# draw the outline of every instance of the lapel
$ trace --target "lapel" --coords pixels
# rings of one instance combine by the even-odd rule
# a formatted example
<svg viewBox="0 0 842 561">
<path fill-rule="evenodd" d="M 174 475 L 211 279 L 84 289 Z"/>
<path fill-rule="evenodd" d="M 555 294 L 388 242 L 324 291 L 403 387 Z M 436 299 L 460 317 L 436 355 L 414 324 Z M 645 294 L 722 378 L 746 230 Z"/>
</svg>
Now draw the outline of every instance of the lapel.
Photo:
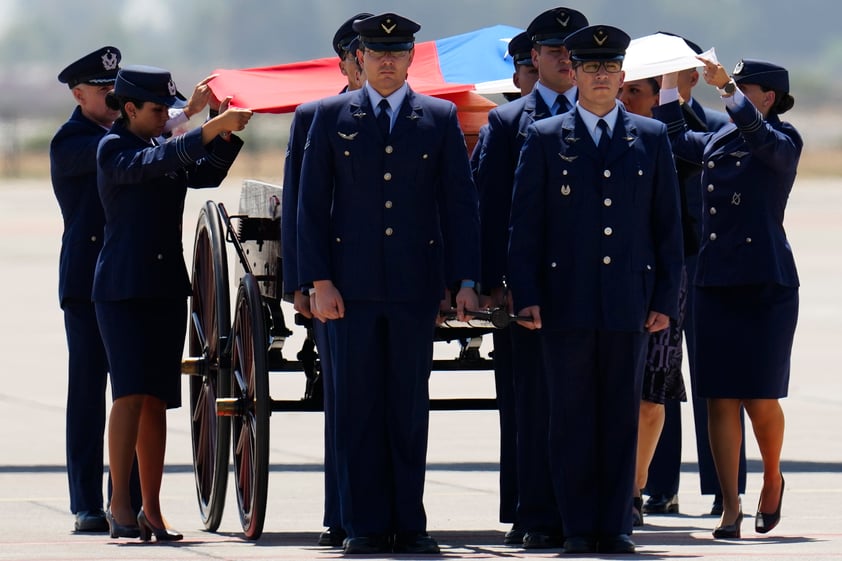
<svg viewBox="0 0 842 561">
<path fill-rule="evenodd" d="M 606 159 L 606 166 L 611 164 L 615 161 L 623 156 L 638 140 L 638 132 L 636 126 L 630 121 L 628 113 L 621 104 L 610 142 Z"/>
<path fill-rule="evenodd" d="M 538 92 L 536 87 L 530 94 L 532 97 L 533 111 L 532 118 L 536 121 L 552 116 L 550 109 L 543 100 L 543 97 Z"/>
<path fill-rule="evenodd" d="M 690 104 L 687 103 L 681 104 L 681 106 L 686 124 L 690 130 L 700 132 L 707 132 L 708 128 L 706 122 L 706 117 L 701 107 L 695 99 L 692 99 Z"/>
<path fill-rule="evenodd" d="M 416 128 L 418 120 L 422 119 L 424 115 L 422 106 L 418 98 L 411 88 L 408 88 L 407 92 L 391 131 L 390 139 L 390 143 L 396 142 L 406 135 L 411 135 Z"/>
<path fill-rule="evenodd" d="M 364 139 L 380 139 L 380 133 L 368 93 L 364 87 L 355 91 L 346 94 L 349 98 L 348 111 L 352 121 L 356 127 L 357 131 L 361 132 Z M 339 130 L 340 136 L 344 138 L 349 135 L 353 134 L 353 131 L 345 131 Z"/>
<path fill-rule="evenodd" d="M 535 89 L 524 98 L 524 105 L 519 117 L 517 134 L 519 142 L 522 143 L 525 139 L 528 127 L 539 119 L 536 115 L 536 97 L 539 97 Z"/>
</svg>

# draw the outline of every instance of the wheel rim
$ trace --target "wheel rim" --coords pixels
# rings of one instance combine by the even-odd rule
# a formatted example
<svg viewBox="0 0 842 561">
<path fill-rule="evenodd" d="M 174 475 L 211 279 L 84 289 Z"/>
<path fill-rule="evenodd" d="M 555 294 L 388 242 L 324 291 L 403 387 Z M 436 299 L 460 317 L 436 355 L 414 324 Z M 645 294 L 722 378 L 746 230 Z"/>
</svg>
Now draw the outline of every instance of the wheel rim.
<svg viewBox="0 0 842 561">
<path fill-rule="evenodd" d="M 242 527 L 248 539 L 257 539 L 262 533 L 265 511 L 268 481 L 268 453 L 270 400 L 268 390 L 268 374 L 266 366 L 267 339 L 265 335 L 264 315 L 257 283 L 252 275 L 246 274 L 242 280 L 238 293 L 232 332 L 231 363 L 231 398 L 237 398 L 241 405 L 241 413 L 232 418 L 233 459 L 238 503 Z"/>
<path fill-rule="evenodd" d="M 227 481 L 230 423 L 228 419 L 216 416 L 216 399 L 227 394 L 229 372 L 224 367 L 224 347 L 230 324 L 230 304 L 227 281 L 227 259 L 218 214 L 214 203 L 208 202 L 199 214 L 194 249 L 192 292 L 190 303 L 189 353 L 191 357 L 202 357 L 206 366 L 205 376 L 190 376 L 191 431 L 195 482 L 200 512 L 204 526 L 214 532 L 221 522 Z M 201 335 L 194 324 L 194 316 L 201 330 Z"/>
</svg>

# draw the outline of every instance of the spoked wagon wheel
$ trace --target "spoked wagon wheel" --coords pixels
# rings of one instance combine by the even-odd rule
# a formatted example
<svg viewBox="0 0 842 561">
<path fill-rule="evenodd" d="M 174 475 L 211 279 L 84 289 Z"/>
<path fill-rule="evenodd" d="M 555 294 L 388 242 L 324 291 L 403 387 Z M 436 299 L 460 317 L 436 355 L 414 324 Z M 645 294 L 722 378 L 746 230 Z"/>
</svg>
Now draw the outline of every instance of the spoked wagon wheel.
<svg viewBox="0 0 842 561">
<path fill-rule="evenodd" d="M 222 518 L 228 475 L 230 436 L 230 418 L 217 416 L 216 398 L 226 396 L 230 386 L 228 360 L 224 355 L 230 326 L 230 302 L 225 238 L 215 202 L 208 201 L 200 212 L 196 230 L 193 261 L 192 294 L 190 301 L 189 342 L 189 356 L 200 363 L 199 374 L 190 377 L 190 403 L 192 447 L 195 481 L 200 512 L 205 529 L 212 531 L 217 530 Z"/>
<path fill-rule="evenodd" d="M 268 344 L 263 306 L 257 280 L 250 274 L 245 274 L 238 289 L 231 338 L 231 402 L 237 401 L 237 412 L 232 418 L 233 458 L 237 497 L 242 527 L 247 538 L 255 541 L 261 536 L 265 519 L 268 482 L 269 458 L 269 418 L 271 408 L 267 364 L 267 350 Z"/>
</svg>

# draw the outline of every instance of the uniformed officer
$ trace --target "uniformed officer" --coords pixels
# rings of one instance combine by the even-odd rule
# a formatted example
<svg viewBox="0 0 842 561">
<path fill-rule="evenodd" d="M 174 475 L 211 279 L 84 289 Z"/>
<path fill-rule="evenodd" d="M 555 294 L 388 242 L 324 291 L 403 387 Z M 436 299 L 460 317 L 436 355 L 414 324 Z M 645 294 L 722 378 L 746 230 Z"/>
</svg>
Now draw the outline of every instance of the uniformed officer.
<svg viewBox="0 0 842 561">
<path fill-rule="evenodd" d="M 284 165 L 282 217 L 282 253 L 284 292 L 293 299 L 295 310 L 308 318 L 312 318 L 308 287 L 302 287 L 298 280 L 297 229 L 297 215 L 300 180 L 300 172 L 306 138 L 316 110 L 317 102 L 311 102 L 297 106 L 292 121 Z M 330 350 L 327 340 L 327 328 L 324 322 L 314 321 L 312 325 L 314 337 L 319 355 L 324 402 L 325 442 L 325 502 L 323 523 L 328 528 L 320 534 L 318 544 L 325 546 L 341 546 L 346 536 L 341 524 L 337 481 L 334 462 L 333 413 L 333 374 L 330 362 Z M 359 39 L 352 27 L 354 21 L 373 16 L 368 13 L 360 13 L 346 20 L 334 35 L 332 44 L 340 59 L 339 68 L 348 81 L 342 92 L 357 90 L 362 87 L 361 72 L 356 56 Z"/>
<path fill-rule="evenodd" d="M 650 496 L 642 507 L 645 514 L 677 513 L 679 509 L 678 493 L 681 467 L 681 423 L 680 400 L 666 399 L 664 424 L 648 474 L 645 492 Z M 701 165 L 676 157 L 676 166 L 682 193 L 682 216 L 685 247 L 685 268 L 691 283 L 695 274 L 702 219 L 701 185 L 700 181 Z M 711 454 L 707 426 L 707 403 L 692 391 L 692 400 L 701 494 L 714 496 L 710 514 L 719 516 L 722 512 L 722 496 Z M 698 84 L 700 76 L 696 67 L 680 71 L 677 77 L 681 106 L 688 128 L 693 131 L 717 131 L 731 121 L 727 114 L 701 105 L 692 95 L 692 89 Z M 683 331 L 686 345 L 691 387 L 695 388 L 696 380 L 693 290 L 688 290 Z M 744 494 L 746 479 L 745 438 L 740 453 L 739 493 Z M 703 50 L 694 42 L 683 38 L 687 45 L 699 55 Z M 656 106 L 655 115 L 660 110 Z"/>
<path fill-rule="evenodd" d="M 51 176 L 54 192 L 60 206 L 64 222 L 59 268 L 59 298 L 65 317 L 69 362 L 66 426 L 66 456 L 72 512 L 76 515 L 75 531 L 107 531 L 108 527 L 102 507 L 103 437 L 105 426 L 105 394 L 108 366 L 91 298 L 91 291 L 96 260 L 102 246 L 105 217 L 96 187 L 96 152 L 98 143 L 120 113 L 107 107 L 104 97 L 113 87 L 121 59 L 121 51 L 114 46 L 105 46 L 68 65 L 58 76 L 59 81 L 69 86 L 77 105 L 68 121 L 62 125 L 53 138 L 50 147 Z M 175 111 L 167 125 L 167 131 L 185 122 L 207 104 L 209 99 L 208 77 L 197 85 L 186 107 Z M 132 477 L 132 503 L 135 510 L 141 507 L 140 486 L 135 468 Z"/>
<path fill-rule="evenodd" d="M 414 93 L 405 81 L 414 55 L 414 35 L 421 26 L 406 18 L 388 12 L 353 23 L 360 36 L 359 56 L 367 79 L 364 89 L 319 101 L 303 161 L 298 221 L 299 282 L 314 285 L 316 315 L 327 318 L 335 380 L 336 450 L 343 527 L 348 533 L 344 548 L 346 554 L 394 552 L 438 553 L 438 543 L 427 534 L 423 497 L 429 410 L 428 381 L 431 369 L 435 318 L 447 284 L 454 287 L 459 318 L 478 304 L 474 285 L 479 273 L 479 234 L 476 190 L 471 179 L 466 146 L 452 103 Z"/>
<path fill-rule="evenodd" d="M 58 130 L 50 145 L 51 175 L 54 192 L 62 212 L 64 228 L 59 266 L 59 300 L 64 313 L 69 359 L 66 423 L 66 456 L 71 510 L 75 515 L 75 531 L 108 531 L 103 507 L 102 485 L 103 463 L 103 438 L 105 423 L 105 395 L 108 365 L 91 300 L 91 289 L 96 259 L 102 245 L 104 216 L 96 187 L 96 147 L 119 113 L 106 107 L 105 94 L 111 90 L 119 68 L 121 53 L 116 47 L 105 46 L 68 65 L 58 76 L 59 81 L 69 86 L 77 105 L 68 121 Z M 135 508 L 140 509 L 139 482 L 135 471 L 133 481 Z"/>
<path fill-rule="evenodd" d="M 492 306 L 505 305 L 505 281 L 509 273 L 506 255 L 508 244 L 508 225 L 515 171 L 526 130 L 530 125 L 559 111 L 563 113 L 576 102 L 576 90 L 570 71 L 571 60 L 563 41 L 571 33 L 588 25 L 586 17 L 576 10 L 560 7 L 542 12 L 527 27 L 529 59 L 537 69 L 538 80 L 531 92 L 519 99 L 491 111 L 476 176 L 480 199 L 482 238 L 482 286 L 490 292 Z M 517 528 L 523 535 L 511 531 L 505 538 L 506 543 L 521 544 L 527 548 L 544 548 L 561 547 L 563 540 L 562 522 L 552 489 L 547 435 L 549 419 L 546 385 L 541 359 L 540 341 L 537 334 L 520 326 L 515 326 L 493 333 L 495 376 L 498 388 L 498 401 L 502 426 L 510 418 L 516 434 L 517 487 L 515 496 Z M 514 49 L 516 62 L 526 60 L 526 45 Z M 506 465 L 501 455 L 501 483 Z"/>
<path fill-rule="evenodd" d="M 621 29 L 597 24 L 574 32 L 565 39 L 578 89 L 576 110 L 530 125 L 516 173 L 511 215 L 511 230 L 508 268 L 515 308 L 533 320 L 523 324 L 540 330 L 547 374 L 550 414 L 550 461 L 565 534 L 565 553 L 631 553 L 636 549 L 630 538 L 636 438 L 642 373 L 648 333 L 662 330 L 676 314 L 682 259 L 682 241 L 677 180 L 665 128 L 656 121 L 627 113 L 615 98 L 623 81 L 622 62 L 630 38 Z"/>
<path fill-rule="evenodd" d="M 109 465 L 113 480 L 113 494 L 108 515 L 111 537 L 140 537 L 147 542 L 154 533 L 157 541 L 181 540 L 182 534 L 168 529 L 160 510 L 159 493 L 163 471 L 166 436 L 166 409 L 180 406 L 181 359 L 186 329 L 186 300 L 191 291 L 181 240 L 184 201 L 187 188 L 215 187 L 224 179 L 243 142 L 230 132 L 243 129 L 252 114 L 250 110 L 230 108 L 191 131 L 164 143 L 162 135 L 168 118 L 167 107 L 186 105 L 167 70 L 145 66 L 133 66 L 120 69 L 113 90 L 105 99 L 112 109 L 119 109 L 121 116 L 100 143 L 97 153 L 97 187 L 106 217 L 105 238 L 96 265 L 92 294 L 109 364 L 113 403 L 109 418 Z M 135 517 L 128 500 L 129 467 L 137 449 L 144 508 Z"/>
<path fill-rule="evenodd" d="M 765 534 L 779 524 L 785 483 L 779 465 L 785 422 L 779 399 L 787 395 L 790 372 L 790 357 L 798 315 L 798 273 L 782 221 L 804 143 L 796 129 L 778 117 L 794 106 L 787 70 L 767 61 L 744 59 L 737 64 L 731 78 L 719 63 L 698 57 L 705 65 L 704 80 L 717 88 L 733 121 L 715 133 L 688 132 L 677 102 L 676 75 L 664 75 L 661 118 L 668 123 L 674 151 L 679 157 L 702 162 L 703 207 L 702 238 L 695 278 L 697 392 L 708 401 L 710 445 L 723 495 L 723 512 L 713 538 L 740 538 L 743 514 L 738 492 L 739 450 L 742 438 L 739 431 L 741 407 L 748 413 L 763 461 L 763 484 L 755 518 L 755 531 Z"/>
</svg>

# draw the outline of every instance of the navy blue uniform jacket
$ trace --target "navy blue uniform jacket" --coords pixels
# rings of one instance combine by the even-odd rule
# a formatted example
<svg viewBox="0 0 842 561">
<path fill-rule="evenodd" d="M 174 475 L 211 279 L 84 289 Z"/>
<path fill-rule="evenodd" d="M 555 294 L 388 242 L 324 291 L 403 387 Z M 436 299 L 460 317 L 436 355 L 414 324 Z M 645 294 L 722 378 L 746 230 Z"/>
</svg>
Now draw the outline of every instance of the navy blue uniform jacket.
<svg viewBox="0 0 842 561">
<path fill-rule="evenodd" d="M 539 304 L 544 328 L 641 331 L 649 311 L 661 312 L 673 318 L 677 316 L 679 283 L 683 261 L 683 245 L 677 179 L 665 125 L 654 120 L 632 115 L 620 106 L 605 163 L 576 110 L 530 125 L 516 172 L 511 214 L 509 273 L 516 310 Z"/>
<path fill-rule="evenodd" d="M 531 93 L 494 109 L 488 113 L 488 129 L 484 137 L 476 175 L 480 198 L 482 255 L 482 283 L 487 288 L 501 287 L 507 266 L 508 229 L 514 176 L 521 148 L 526 137 L 527 128 L 535 122 L 552 115 L 536 88 Z"/>
<path fill-rule="evenodd" d="M 53 188 L 60 207 L 64 223 L 59 265 L 59 299 L 62 304 L 69 298 L 90 301 L 95 265 L 103 242 L 104 214 L 96 186 L 96 154 L 98 143 L 107 132 L 105 128 L 85 117 L 77 105 L 68 121 L 61 126 L 51 141 L 50 150 L 51 175 Z"/>
<path fill-rule="evenodd" d="M 695 283 L 700 286 L 723 286 L 773 282 L 784 286 L 797 287 L 799 282 L 793 255 L 783 225 L 786 204 L 794 182 L 803 142 L 795 128 L 771 114 L 765 121 L 755 107 L 747 100 L 735 110 L 727 109 L 734 122 L 713 133 L 700 133 L 687 130 L 677 101 L 660 107 L 658 117 L 667 123 L 676 156 L 701 163 L 703 167 L 701 181 L 703 199 L 702 232 Z"/>
<path fill-rule="evenodd" d="M 472 180 L 465 141 L 458 124 L 455 105 L 450 102 L 408 91 L 387 141 L 380 136 L 366 88 L 320 101 L 311 127 L 303 162 L 298 214 L 299 283 L 304 284 L 319 280 L 331 280 L 345 299 L 392 302 L 442 299 L 446 284 L 479 277 L 479 225 L 477 193 Z"/>
<path fill-rule="evenodd" d="M 113 301 L 134 298 L 175 298 L 190 295 L 190 282 L 183 256 L 182 239 L 183 208 L 187 188 L 216 187 L 224 179 L 243 142 L 232 134 L 230 143 L 216 137 L 207 147 L 203 146 L 200 127 L 165 142 L 163 138 L 158 138 L 158 145 L 152 146 L 127 130 L 120 119 L 100 142 L 97 156 L 99 193 L 106 216 L 105 241 L 96 266 L 93 293 L 94 301 Z"/>
</svg>

